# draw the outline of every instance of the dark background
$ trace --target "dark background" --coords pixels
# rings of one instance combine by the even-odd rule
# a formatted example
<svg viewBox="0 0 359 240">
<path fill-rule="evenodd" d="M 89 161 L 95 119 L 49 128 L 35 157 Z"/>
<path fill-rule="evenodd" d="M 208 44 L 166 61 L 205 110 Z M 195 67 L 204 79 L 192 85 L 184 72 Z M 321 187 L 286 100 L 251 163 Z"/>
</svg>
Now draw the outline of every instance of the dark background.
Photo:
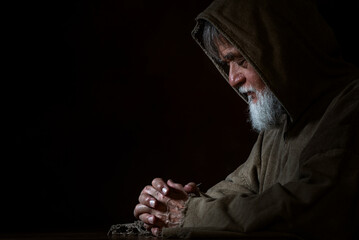
<svg viewBox="0 0 359 240">
<path fill-rule="evenodd" d="M 132 213 L 140 192 L 154 177 L 171 178 L 175 181 L 183 183 L 194 181 L 202 184 L 201 188 L 205 190 L 222 179 L 245 160 L 256 137 L 246 120 L 246 105 L 228 85 L 190 36 L 195 16 L 209 4 L 210 0 L 154 1 L 139 0 L 133 1 L 89 1 L 25 1 L 3 6 L 4 15 L 3 26 L 4 53 L 3 76 L 3 133 L 4 138 L 1 174 L 1 232 L 107 229 L 113 224 L 135 221 Z M 319 1 L 321 11 L 336 33 L 346 59 L 358 65 L 358 38 L 355 34 L 358 26 L 358 1 Z"/>
</svg>

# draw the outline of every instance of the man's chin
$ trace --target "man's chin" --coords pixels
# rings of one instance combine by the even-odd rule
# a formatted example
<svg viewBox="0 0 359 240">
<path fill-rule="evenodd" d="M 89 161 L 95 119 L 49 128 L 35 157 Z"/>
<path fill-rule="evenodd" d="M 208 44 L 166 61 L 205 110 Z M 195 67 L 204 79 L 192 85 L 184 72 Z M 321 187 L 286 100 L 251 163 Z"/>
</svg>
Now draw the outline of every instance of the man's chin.
<svg viewBox="0 0 359 240">
<path fill-rule="evenodd" d="M 284 112 L 279 102 L 273 94 L 268 90 L 262 93 L 265 94 L 255 95 L 249 95 L 249 106 L 250 122 L 252 127 L 255 131 L 260 132 L 264 130 L 268 130 L 277 127 L 280 122 L 280 117 Z"/>
</svg>

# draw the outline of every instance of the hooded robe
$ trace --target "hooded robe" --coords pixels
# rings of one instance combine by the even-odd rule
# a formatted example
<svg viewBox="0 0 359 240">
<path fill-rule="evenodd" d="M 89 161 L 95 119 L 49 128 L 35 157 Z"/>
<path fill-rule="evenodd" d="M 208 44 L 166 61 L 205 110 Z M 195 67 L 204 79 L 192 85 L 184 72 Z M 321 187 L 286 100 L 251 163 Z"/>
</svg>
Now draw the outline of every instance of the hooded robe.
<svg viewBox="0 0 359 240">
<path fill-rule="evenodd" d="M 279 127 L 261 132 L 246 162 L 240 166 L 224 180 L 220 182 L 198 197 L 192 197 L 187 201 L 183 222 L 180 227 L 163 229 L 163 237 L 218 237 L 273 236 L 296 239 L 359 239 L 359 79 L 358 69 L 341 58 L 340 51 L 332 31 L 318 12 L 313 2 L 308 0 L 216 0 L 196 18 L 197 25 L 191 34 L 228 82 L 228 70 L 217 61 L 204 47 L 202 36 L 204 20 L 211 23 L 233 45 L 240 51 L 243 56 L 254 68 L 262 80 L 278 99 L 287 113 Z M 246 97 L 234 89 L 246 101 Z"/>
</svg>

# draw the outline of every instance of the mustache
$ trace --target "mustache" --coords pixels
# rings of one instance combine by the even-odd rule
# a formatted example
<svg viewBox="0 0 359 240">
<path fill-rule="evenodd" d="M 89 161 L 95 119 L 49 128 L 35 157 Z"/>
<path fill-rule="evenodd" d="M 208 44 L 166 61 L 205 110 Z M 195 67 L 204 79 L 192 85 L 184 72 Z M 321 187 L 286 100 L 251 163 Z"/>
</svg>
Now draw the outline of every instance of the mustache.
<svg viewBox="0 0 359 240">
<path fill-rule="evenodd" d="M 248 102 L 251 104 L 253 99 L 253 98 L 252 94 L 247 94 L 249 93 L 253 93 L 257 96 L 261 95 L 259 93 L 254 87 L 250 86 L 241 86 L 243 87 L 239 87 L 238 91 L 246 97 Z"/>
<path fill-rule="evenodd" d="M 243 94 L 245 94 L 249 92 L 252 92 L 257 93 L 257 91 L 254 87 L 250 86 L 243 86 L 239 88 L 238 91 Z"/>
</svg>

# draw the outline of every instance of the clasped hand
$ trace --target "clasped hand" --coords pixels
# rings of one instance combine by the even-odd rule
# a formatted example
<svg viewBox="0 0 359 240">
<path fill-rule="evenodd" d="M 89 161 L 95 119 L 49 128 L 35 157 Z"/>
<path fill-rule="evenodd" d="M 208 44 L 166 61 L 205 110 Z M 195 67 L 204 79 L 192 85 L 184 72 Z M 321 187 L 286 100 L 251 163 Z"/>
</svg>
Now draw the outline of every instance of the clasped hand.
<svg viewBox="0 0 359 240">
<path fill-rule="evenodd" d="M 145 187 L 142 191 L 139 197 L 139 204 L 137 204 L 134 210 L 134 216 L 142 221 L 147 229 L 151 230 L 152 234 L 158 236 L 163 228 L 169 228 L 179 226 L 183 219 L 183 212 L 190 193 L 198 195 L 199 191 L 195 183 L 191 182 L 184 186 L 178 183 L 174 183 L 172 180 L 164 181 L 160 178 L 155 178 L 152 182 L 152 184 Z"/>
</svg>

